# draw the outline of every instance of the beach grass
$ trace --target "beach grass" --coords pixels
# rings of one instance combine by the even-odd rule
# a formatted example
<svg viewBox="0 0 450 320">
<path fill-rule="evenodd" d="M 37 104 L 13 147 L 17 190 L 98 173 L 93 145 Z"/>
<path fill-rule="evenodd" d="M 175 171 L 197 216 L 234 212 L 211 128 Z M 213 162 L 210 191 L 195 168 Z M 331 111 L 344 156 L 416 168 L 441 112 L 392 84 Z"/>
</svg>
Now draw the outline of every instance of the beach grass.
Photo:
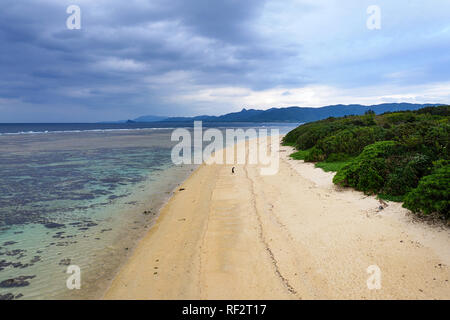
<svg viewBox="0 0 450 320">
<path fill-rule="evenodd" d="M 340 161 L 328 161 L 316 162 L 315 167 L 323 169 L 326 172 L 336 172 L 344 167 L 351 162 L 353 158 L 348 158 L 348 159 Z M 297 160 L 305 160 L 305 157 L 309 154 L 310 150 L 310 149 L 306 150 L 300 150 L 293 153 L 289 155 L 292 159 Z"/>
<path fill-rule="evenodd" d="M 315 166 L 315 167 L 320 168 L 326 172 L 336 172 L 341 169 L 347 165 L 351 162 L 351 158 L 350 160 L 343 161 L 329 162 L 325 161 L 316 163 Z"/>
<path fill-rule="evenodd" d="M 396 196 L 384 194 L 378 194 L 377 197 L 378 199 L 390 201 L 397 202 L 403 202 L 404 198 L 404 196 Z"/>
<path fill-rule="evenodd" d="M 294 159 L 295 160 L 304 160 L 306 156 L 309 152 L 309 150 L 300 150 L 298 151 L 291 154 L 290 153 L 290 157 Z"/>
<path fill-rule="evenodd" d="M 283 140 L 282 145 L 284 146 L 288 146 L 295 147 L 296 145 L 296 143 L 294 142 L 284 142 Z"/>
</svg>

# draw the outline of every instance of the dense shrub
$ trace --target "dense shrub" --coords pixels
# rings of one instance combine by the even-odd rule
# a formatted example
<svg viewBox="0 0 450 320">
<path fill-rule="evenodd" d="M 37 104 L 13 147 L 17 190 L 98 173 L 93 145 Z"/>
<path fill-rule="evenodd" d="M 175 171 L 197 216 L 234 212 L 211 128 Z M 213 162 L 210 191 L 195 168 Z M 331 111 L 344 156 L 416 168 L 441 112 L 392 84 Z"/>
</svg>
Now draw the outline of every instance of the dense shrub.
<svg viewBox="0 0 450 320">
<path fill-rule="evenodd" d="M 305 156 L 304 160 L 307 162 L 315 162 L 324 161 L 325 159 L 325 155 L 321 149 L 315 146 L 310 149 L 309 150 L 309 151 Z"/>
<path fill-rule="evenodd" d="M 396 196 L 400 196 L 405 194 L 412 189 L 416 187 L 421 177 L 430 173 L 432 165 L 431 158 L 421 154 L 416 154 L 410 158 L 408 157 L 395 157 L 399 161 L 394 162 L 387 166 L 391 172 L 388 174 L 386 183 L 382 191 L 385 194 Z"/>
<path fill-rule="evenodd" d="M 419 183 L 417 188 L 414 189 L 405 196 L 403 206 L 414 212 L 421 212 L 425 214 L 438 213 L 442 215 L 446 218 L 450 218 L 450 165 L 446 165 L 446 166 L 436 169 L 433 173 L 422 178 Z"/>
<path fill-rule="evenodd" d="M 342 130 L 333 135 L 327 137 L 318 141 L 315 147 L 317 149 L 314 154 L 310 154 L 307 161 L 321 161 L 329 158 L 330 155 L 335 154 L 344 154 L 348 156 L 357 156 L 364 148 L 364 147 L 377 141 L 383 140 L 384 134 L 384 129 L 379 127 L 361 127 Z"/>
<path fill-rule="evenodd" d="M 344 153 L 333 153 L 327 157 L 327 162 L 341 162 L 349 160 L 351 158 L 353 158 L 349 155 Z"/>
<path fill-rule="evenodd" d="M 290 157 L 296 160 L 304 160 L 306 156 L 309 152 L 308 150 L 302 150 L 295 152 L 291 154 L 290 153 Z"/>
<path fill-rule="evenodd" d="M 333 180 L 333 182 L 339 185 L 353 187 L 366 193 L 375 193 L 380 191 L 384 186 L 385 178 L 388 174 L 388 167 L 385 158 L 400 152 L 398 144 L 393 141 L 380 141 L 365 147 L 361 154 L 352 161 L 346 166 L 337 172 Z"/>
<path fill-rule="evenodd" d="M 346 167 L 342 168 L 336 175 L 333 180 L 336 184 L 353 187 L 366 193 L 380 193 L 393 196 L 402 196 L 412 189 L 416 187 L 421 177 L 430 173 L 432 166 L 432 162 L 430 158 L 421 154 L 408 154 L 405 147 L 393 141 L 383 141 L 367 146 L 362 153 L 357 157 Z"/>
<path fill-rule="evenodd" d="M 372 126 L 376 126 L 376 123 L 372 114 L 361 116 L 348 116 L 340 118 L 334 118 L 332 117 L 327 119 L 301 125 L 287 134 L 283 139 L 283 143 L 288 145 L 294 143 L 297 149 L 304 150 L 312 148 L 321 139 L 325 138 L 330 135 L 332 135 L 342 130 L 360 127 Z"/>
<path fill-rule="evenodd" d="M 296 141 L 296 145 L 299 149 L 304 150 L 311 148 L 316 145 L 317 141 L 325 137 L 334 131 L 333 127 L 319 127 L 308 131 L 301 135 L 300 135 Z"/>
<path fill-rule="evenodd" d="M 283 142 L 292 144 L 299 150 L 295 157 L 314 162 L 319 162 L 318 166 L 328 170 L 338 170 L 333 180 L 336 184 L 352 187 L 370 194 L 376 193 L 388 199 L 401 200 L 405 197 L 405 206 L 425 212 L 438 212 L 442 214 L 448 209 L 448 178 L 450 123 L 450 106 L 424 108 L 417 111 L 395 112 L 378 115 L 369 112 L 361 116 L 348 116 L 340 118 L 331 118 L 303 125 L 293 130 L 285 136 Z M 430 194 L 422 192 L 428 187 Z M 431 199 L 436 200 L 435 204 L 431 205 Z M 444 185 L 438 187 L 438 182 Z"/>
<path fill-rule="evenodd" d="M 442 158 L 447 159 L 449 158 L 450 124 L 444 123 L 428 128 L 427 131 L 424 133 L 423 146 L 427 149 L 423 151 L 426 152 L 433 156 L 437 159 Z"/>
<path fill-rule="evenodd" d="M 420 109 L 415 112 L 418 114 L 426 114 L 437 115 L 441 116 L 448 117 L 450 116 L 450 108 L 447 106 L 439 106 L 435 107 L 427 107 Z"/>
</svg>

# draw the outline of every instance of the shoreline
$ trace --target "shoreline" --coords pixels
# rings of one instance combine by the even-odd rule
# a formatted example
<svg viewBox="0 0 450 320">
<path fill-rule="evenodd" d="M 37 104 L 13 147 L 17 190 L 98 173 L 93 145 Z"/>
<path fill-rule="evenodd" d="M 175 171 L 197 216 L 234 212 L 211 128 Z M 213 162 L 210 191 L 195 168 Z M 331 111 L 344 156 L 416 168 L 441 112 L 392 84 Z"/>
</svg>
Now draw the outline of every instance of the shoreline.
<svg viewBox="0 0 450 320">
<path fill-rule="evenodd" d="M 151 206 L 152 200 L 148 200 L 141 205 L 138 209 L 133 210 L 141 212 L 146 211 L 150 212 L 154 210 L 157 212 L 149 219 L 145 228 L 128 247 L 126 257 L 122 258 L 120 263 L 116 267 L 112 273 L 112 277 L 108 280 L 103 283 L 105 288 L 105 289 L 96 292 L 95 296 L 97 300 L 104 299 L 105 294 L 110 288 L 112 283 L 119 273 L 122 268 L 126 265 L 129 260 L 133 255 L 136 249 L 139 244 L 154 227 L 158 220 L 159 219 L 161 210 L 166 206 L 173 197 L 175 193 L 185 181 L 189 179 L 199 168 L 201 166 L 191 169 L 190 173 L 186 171 L 184 176 L 182 179 L 175 183 L 176 184 L 171 190 L 167 192 L 169 195 L 163 198 L 162 201 L 156 206 Z M 158 200 L 161 200 L 159 197 Z"/>
<path fill-rule="evenodd" d="M 333 174 L 289 158 L 289 147 L 280 147 L 280 172 L 273 176 L 258 176 L 258 165 L 236 165 L 236 175 L 231 175 L 231 165 L 200 165 L 178 188 L 162 208 L 154 224 L 137 244 L 104 293 L 102 299 L 434 299 L 450 299 L 450 254 L 447 249 L 450 244 L 450 233 L 448 229 L 441 230 L 419 223 L 414 225 L 405 215 L 406 210 L 392 202 L 380 214 L 378 200 L 353 190 L 338 190 L 331 183 Z M 376 264 L 381 268 L 383 281 L 381 290 L 368 290 L 366 282 L 369 275 L 366 271 L 367 267 Z"/>
<path fill-rule="evenodd" d="M 170 171 L 174 175 L 180 175 L 182 179 L 169 182 L 173 187 L 164 192 L 167 196 L 159 196 L 155 192 L 148 198 L 148 190 L 154 185 L 147 185 L 140 190 L 135 190 L 135 193 L 141 194 L 135 198 L 142 202 L 138 205 L 130 206 L 123 211 L 128 214 L 132 214 L 139 220 L 146 225 L 134 231 L 140 233 L 137 235 L 127 236 L 130 238 L 124 245 L 122 236 L 117 235 L 113 245 L 107 248 L 113 250 L 117 253 L 120 253 L 118 247 L 127 251 L 125 257 L 121 257 L 115 267 L 111 269 L 111 272 L 103 275 L 105 279 L 99 280 L 93 277 L 94 287 L 100 287 L 97 289 L 92 289 L 92 292 L 87 293 L 92 299 L 101 299 L 109 288 L 112 282 L 117 275 L 130 258 L 139 243 L 153 227 L 158 219 L 160 210 L 170 201 L 176 191 L 199 167 L 190 168 L 189 170 L 177 168 L 181 173 L 174 173 L 177 169 L 172 166 L 163 170 L 163 172 Z M 81 297 L 86 299 L 86 293 L 82 293 Z M 144 217 L 140 217 L 145 212 L 149 212 Z M 106 261 L 100 261 L 103 265 Z M 96 277 L 95 272 L 91 276 Z M 166 184 L 161 181 L 157 183 Z"/>
<path fill-rule="evenodd" d="M 152 225 L 142 237 L 138 240 L 128 258 L 121 266 L 113 279 L 107 289 L 103 293 L 101 299 L 105 299 L 121 272 L 129 263 L 138 250 L 140 246 L 146 239 L 150 237 L 159 229 L 161 224 L 169 218 L 165 217 L 170 214 L 171 203 L 174 202 L 180 192 L 179 189 L 186 189 L 186 184 L 189 184 L 189 181 L 195 178 L 199 173 L 207 165 L 203 164 L 197 168 L 183 181 L 178 186 L 173 189 L 172 195 L 160 208 L 155 220 L 154 220 Z M 203 174 L 204 170 L 200 173 Z"/>
<path fill-rule="evenodd" d="M 83 273 L 83 280 L 85 284 L 82 286 L 83 290 L 73 290 L 63 293 L 56 298 L 61 299 L 101 299 L 107 289 L 110 287 L 111 283 L 120 270 L 130 258 L 134 250 L 143 237 L 149 232 L 157 220 L 159 211 L 165 206 L 179 186 L 180 186 L 198 167 L 186 168 L 168 167 L 160 171 L 171 176 L 170 180 L 157 180 L 156 184 L 149 175 L 142 184 L 136 185 L 134 190 L 131 195 L 127 196 L 118 207 L 114 208 L 117 213 L 112 215 L 115 217 L 122 215 L 124 216 L 119 218 L 114 218 L 116 227 L 121 229 L 118 234 L 115 230 L 114 238 L 108 246 L 100 249 L 91 263 L 96 266 L 101 264 L 103 268 L 90 268 Z M 158 193 L 153 190 L 158 186 L 162 188 Z M 124 253 L 124 257 L 119 255 Z M 112 210 L 107 208 L 104 210 Z"/>
<path fill-rule="evenodd" d="M 0 295 L 9 294 L 25 299 L 99 299 L 122 264 L 128 259 L 129 252 L 146 233 L 156 213 L 167 202 L 179 183 L 185 180 L 196 166 L 174 166 L 170 160 L 170 131 L 163 132 L 103 134 L 99 133 L 16 137 L 0 137 L 4 143 L 5 158 L 12 170 L 3 172 L 5 183 L 10 186 L 11 198 L 7 200 L 7 193 L 3 195 L 2 225 L 0 239 L 3 261 L 0 265 L 1 281 L 24 276 L 34 277 L 23 286 L 0 288 Z M 66 283 L 69 276 L 66 272 L 69 265 L 77 265 L 82 272 L 82 290 L 68 290 Z M 14 180 L 16 175 L 30 177 L 16 186 Z M 56 223 L 55 227 L 46 227 L 47 222 Z M 16 202 L 22 205 L 16 208 L 11 205 Z"/>
</svg>

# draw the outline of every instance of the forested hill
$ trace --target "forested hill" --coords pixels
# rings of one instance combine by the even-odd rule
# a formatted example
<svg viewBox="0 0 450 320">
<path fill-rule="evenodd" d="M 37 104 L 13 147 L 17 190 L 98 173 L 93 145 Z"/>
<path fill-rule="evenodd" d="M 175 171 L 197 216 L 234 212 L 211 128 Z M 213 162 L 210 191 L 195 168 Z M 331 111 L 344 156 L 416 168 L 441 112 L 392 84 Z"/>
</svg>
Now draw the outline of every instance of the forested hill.
<svg viewBox="0 0 450 320">
<path fill-rule="evenodd" d="M 194 121 L 200 120 L 211 122 L 296 122 L 294 123 L 315 121 L 332 117 L 339 117 L 347 115 L 363 115 L 367 110 L 372 110 L 377 114 L 381 114 L 387 112 L 411 110 L 417 110 L 424 107 L 435 105 L 431 104 L 390 103 L 389 103 L 384 104 L 366 106 L 357 104 L 349 105 L 334 105 L 317 108 L 307 107 L 300 107 L 272 108 L 267 110 L 243 109 L 239 112 L 230 113 L 219 116 L 210 116 L 206 115 L 193 117 L 171 117 L 164 119 L 151 120 L 155 121 L 173 122 Z M 151 116 L 134 119 L 138 122 L 146 122 L 146 119 L 152 119 Z"/>
</svg>

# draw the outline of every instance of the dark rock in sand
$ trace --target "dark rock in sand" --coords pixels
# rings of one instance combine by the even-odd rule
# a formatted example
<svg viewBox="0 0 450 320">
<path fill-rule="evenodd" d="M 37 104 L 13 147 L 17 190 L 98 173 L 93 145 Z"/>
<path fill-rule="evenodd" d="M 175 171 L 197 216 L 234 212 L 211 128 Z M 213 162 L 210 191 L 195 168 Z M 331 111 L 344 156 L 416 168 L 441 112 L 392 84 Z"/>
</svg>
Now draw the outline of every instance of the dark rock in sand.
<svg viewBox="0 0 450 320">
<path fill-rule="evenodd" d="M 0 300 L 12 300 L 14 299 L 14 295 L 11 293 L 6 293 L 8 294 L 0 295 Z"/>
<path fill-rule="evenodd" d="M 87 227 L 91 227 L 96 226 L 99 224 L 92 222 L 87 223 L 85 226 Z"/>
<path fill-rule="evenodd" d="M 44 225 L 47 228 L 51 228 L 49 229 L 56 228 L 61 228 L 66 226 L 64 224 L 54 223 L 48 223 Z"/>
<path fill-rule="evenodd" d="M 0 283 L 0 288 L 4 288 L 21 287 L 27 286 L 31 283 L 25 280 L 32 279 L 36 276 L 20 276 L 12 279 L 8 279 L 1 282 Z"/>
<path fill-rule="evenodd" d="M 35 264 L 33 263 L 39 262 L 41 261 L 41 257 L 39 256 L 35 256 L 31 259 L 30 263 Z"/>
<path fill-rule="evenodd" d="M 16 262 L 18 263 L 12 263 L 12 266 L 15 268 L 22 268 L 20 269 L 26 268 L 32 265 L 33 264 L 26 263 L 28 264 L 23 264 L 20 262 Z"/>
<path fill-rule="evenodd" d="M 19 255 L 18 259 L 19 258 L 24 256 L 24 254 L 25 250 L 21 249 L 14 249 L 16 250 L 6 251 L 2 254 L 4 254 L 8 256 L 15 256 Z"/>
<path fill-rule="evenodd" d="M 7 267 L 12 264 L 12 262 L 8 262 L 5 260 L 1 260 L 0 263 L 0 267 L 5 268 L 3 267 Z"/>
<path fill-rule="evenodd" d="M 55 245 L 60 247 L 63 246 L 68 246 L 72 244 L 77 243 L 77 241 L 71 241 L 73 242 L 65 241 L 63 242 L 59 242 Z"/>
<path fill-rule="evenodd" d="M 62 265 L 67 266 L 71 264 L 71 259 L 67 258 L 66 259 L 62 259 L 59 263 L 59 265 Z"/>
</svg>

